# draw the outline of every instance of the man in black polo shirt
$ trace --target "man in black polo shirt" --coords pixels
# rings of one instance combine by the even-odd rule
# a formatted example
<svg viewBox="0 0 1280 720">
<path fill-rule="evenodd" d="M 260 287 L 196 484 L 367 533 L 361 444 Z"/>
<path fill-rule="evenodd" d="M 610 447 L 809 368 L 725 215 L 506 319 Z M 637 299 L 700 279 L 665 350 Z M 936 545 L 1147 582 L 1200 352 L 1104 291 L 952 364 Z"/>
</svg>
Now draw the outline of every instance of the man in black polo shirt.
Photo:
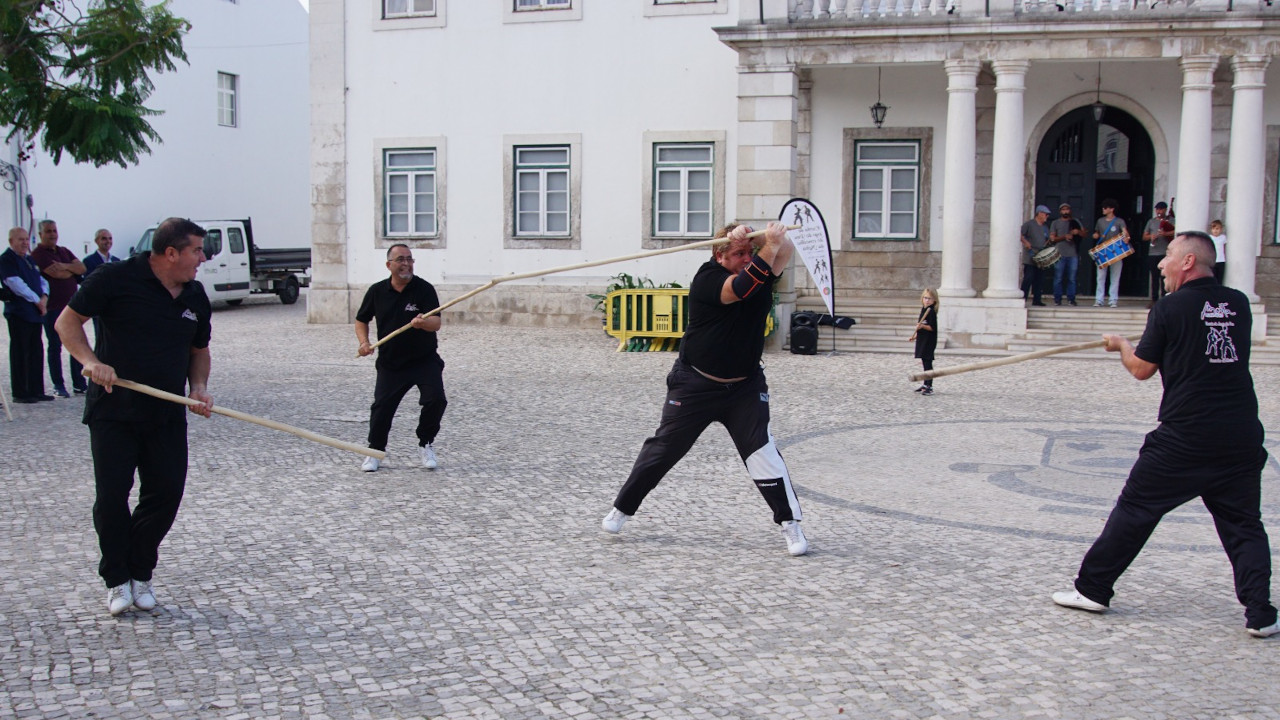
<svg viewBox="0 0 1280 720">
<path fill-rule="evenodd" d="M 368 446 L 385 452 L 393 419 L 400 402 L 413 386 L 419 387 L 421 409 L 417 431 L 422 464 L 431 471 L 438 468 L 438 460 L 433 447 L 447 404 L 442 377 L 444 363 L 437 353 L 437 332 L 442 325 L 439 315 L 423 318 L 418 316 L 440 306 L 437 294 L 431 283 L 415 275 L 411 250 L 404 243 L 389 247 L 386 264 L 391 277 L 373 284 L 368 290 L 356 315 L 355 330 L 361 357 L 375 352 L 369 341 L 369 321 L 376 319 L 380 339 L 409 323 L 420 332 L 407 331 L 381 345 L 376 363 L 377 377 L 369 427 Z M 364 459 L 362 470 L 369 472 L 377 471 L 381 463 L 375 458 Z"/>
<path fill-rule="evenodd" d="M 102 556 L 98 571 L 108 587 L 108 610 L 115 616 L 134 606 L 145 611 L 157 606 L 151 582 L 160 544 L 174 522 L 184 493 L 187 464 L 186 415 L 181 405 L 114 386 L 117 376 L 199 401 L 190 411 L 207 418 L 214 403 L 206 388 L 210 370 L 211 307 L 203 286 L 194 279 L 203 260 L 203 229 L 189 220 L 170 218 L 161 223 L 154 234 L 152 249 L 126 261 L 102 266 L 87 278 L 56 321 L 56 330 L 70 354 L 82 363 L 91 380 L 83 418 L 89 428 L 97 497 L 92 511 Z M 82 326 L 91 318 L 100 318 L 102 331 L 93 350 Z M 131 513 L 128 502 L 136 471 L 140 483 L 139 502 Z"/>
<path fill-rule="evenodd" d="M 1178 233 L 1168 247 L 1160 268 L 1167 294 L 1154 305 L 1137 349 L 1120 336 L 1104 335 L 1109 351 L 1119 352 L 1124 367 L 1141 381 L 1160 371 L 1164 392 L 1159 413 L 1160 425 L 1147 436 L 1138 458 L 1102 532 L 1084 558 L 1073 590 L 1054 593 L 1053 599 L 1058 605 L 1100 613 L 1109 607 L 1115 582 L 1137 555 L 1165 513 L 1199 496 L 1210 513 L 1233 568 L 1237 599 L 1246 607 L 1246 630 L 1256 638 L 1280 633 L 1276 610 L 1270 602 L 1271 553 L 1260 513 L 1261 471 L 1267 459 L 1249 362 L 1252 318 L 1248 300 L 1243 293 L 1220 285 L 1211 273 L 1217 256 L 1211 238 L 1200 231 Z"/>
<path fill-rule="evenodd" d="M 712 259 L 699 268 L 689 288 L 689 322 L 681 344 L 680 354 L 667 377 L 667 393 L 659 428 L 645 443 L 611 509 L 601 522 L 604 531 L 617 534 L 664 475 L 684 456 L 705 429 L 717 420 L 726 427 L 754 482 L 773 511 L 773 521 L 780 524 L 791 555 L 804 555 L 809 547 L 800 526 L 801 512 L 786 466 L 769 431 L 769 391 L 761 365 L 766 319 L 772 305 L 772 288 L 779 274 L 786 268 L 795 249 L 781 224 L 771 222 L 755 255 L 749 227 L 730 225 L 716 234 L 727 242 L 714 246 Z"/>
</svg>

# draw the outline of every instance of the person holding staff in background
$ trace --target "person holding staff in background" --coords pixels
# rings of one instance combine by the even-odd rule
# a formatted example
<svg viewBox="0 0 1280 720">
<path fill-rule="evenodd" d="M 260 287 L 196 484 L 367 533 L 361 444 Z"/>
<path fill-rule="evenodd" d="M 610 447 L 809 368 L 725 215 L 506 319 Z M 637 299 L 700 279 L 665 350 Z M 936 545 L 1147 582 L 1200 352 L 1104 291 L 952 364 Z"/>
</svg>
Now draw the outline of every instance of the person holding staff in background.
<svg viewBox="0 0 1280 720">
<path fill-rule="evenodd" d="M 1245 606 L 1246 632 L 1260 638 L 1280 633 L 1276 609 L 1270 602 L 1271 552 L 1260 512 L 1261 472 L 1268 458 L 1249 361 L 1252 318 L 1248 299 L 1242 292 L 1220 285 L 1212 276 L 1215 254 L 1212 238 L 1203 232 L 1179 232 L 1168 246 L 1161 268 L 1167 293 L 1149 313 L 1146 328 L 1136 350 L 1123 336 L 1105 335 L 1106 350 L 1120 353 L 1121 364 L 1136 378 L 1144 381 L 1159 371 L 1164 391 L 1159 410 L 1159 426 L 1147 435 L 1138 457 L 1100 536 L 1083 558 L 1073 589 L 1052 594 L 1057 605 L 1093 612 L 1106 612 L 1114 594 L 1113 585 L 1136 557 L 1164 515 L 1198 496 L 1209 512 L 1232 565 L 1237 599 Z"/>
<path fill-rule="evenodd" d="M 711 422 L 723 423 L 757 487 L 773 511 L 773 522 L 780 524 L 791 556 L 807 554 L 808 544 L 800 526 L 801 511 L 785 464 L 770 432 L 769 391 L 761 363 L 766 319 L 772 306 L 772 287 L 795 251 L 784 225 L 771 221 L 761 241 L 748 238 L 749 227 L 729 224 L 715 235 L 726 242 L 713 246 L 712 258 L 698 269 L 689 289 L 689 322 L 680 346 L 680 353 L 667 377 L 667 393 L 658 430 L 644 444 L 611 509 L 601 522 L 602 530 L 615 535 L 636 512 L 646 496 L 688 451 Z"/>
<path fill-rule="evenodd" d="M 937 340 L 939 298 L 936 290 L 927 287 L 923 292 L 921 298 L 922 307 L 913 333 L 911 337 L 915 342 L 915 357 L 922 361 L 922 367 L 925 372 L 932 370 Z M 933 379 L 929 378 L 915 391 L 927 396 L 933 394 Z"/>
<path fill-rule="evenodd" d="M 385 451 L 393 419 L 400 402 L 411 388 L 418 386 L 421 406 L 417 433 L 421 462 L 429 471 L 438 468 L 438 460 L 433 447 L 447 404 L 442 376 L 444 364 L 437 351 L 437 333 L 442 323 L 440 316 L 419 317 L 441 305 L 432 284 L 414 274 L 414 260 L 410 248 L 401 242 L 388 248 L 386 265 L 391 276 L 369 287 L 355 318 L 355 332 L 361 357 L 374 353 L 369 340 L 369 322 L 376 319 L 379 336 L 384 338 L 408 324 L 414 328 L 387 341 L 381 348 L 376 363 L 377 376 L 370 414 L 368 447 Z M 371 472 L 379 470 L 380 460 L 368 456 L 362 463 L 362 471 Z"/>
<path fill-rule="evenodd" d="M 211 306 L 202 284 L 194 279 L 203 260 L 204 229 L 189 220 L 169 217 L 156 228 L 151 249 L 123 262 L 104 264 L 89 276 L 57 319 L 55 327 L 68 352 L 80 362 L 91 380 L 82 421 L 89 427 L 96 493 L 93 515 L 101 552 L 99 571 L 108 588 L 108 610 L 116 616 L 135 606 L 145 612 L 157 607 L 152 582 L 160 545 L 175 519 L 184 493 L 188 459 L 186 415 L 183 406 L 113 385 L 120 377 L 178 395 L 197 401 L 190 412 L 209 418 L 214 401 L 206 389 L 210 372 Z M 102 333 L 91 349 L 83 325 L 92 317 L 101 319 Z M 128 503 L 136 472 L 140 484 L 138 504 L 131 513 Z"/>
</svg>

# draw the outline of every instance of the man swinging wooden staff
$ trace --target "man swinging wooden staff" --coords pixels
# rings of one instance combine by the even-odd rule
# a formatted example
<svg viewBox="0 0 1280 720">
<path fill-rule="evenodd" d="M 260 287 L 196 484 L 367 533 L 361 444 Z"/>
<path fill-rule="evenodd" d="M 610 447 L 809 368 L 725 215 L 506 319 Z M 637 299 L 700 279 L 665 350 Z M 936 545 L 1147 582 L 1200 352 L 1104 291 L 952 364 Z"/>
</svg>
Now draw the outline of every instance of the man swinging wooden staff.
<svg viewBox="0 0 1280 720">
<path fill-rule="evenodd" d="M 383 453 L 383 457 L 366 457 L 360 469 L 374 473 L 384 464 L 387 444 L 394 417 L 401 401 L 412 388 L 418 387 L 421 407 L 416 431 L 420 463 L 428 470 L 434 470 L 440 465 L 435 442 L 447 404 L 443 378 L 444 362 L 438 353 L 437 331 L 441 328 L 440 312 L 503 282 L 579 269 L 706 246 L 718 241 L 705 241 L 666 249 L 495 278 L 441 306 L 434 286 L 414 272 L 414 260 L 411 249 L 403 243 L 394 244 L 387 251 L 386 266 L 390 275 L 369 288 L 356 314 L 354 328 L 360 357 L 370 356 L 381 346 L 376 362 L 377 373 L 367 441 L 371 449 Z M 370 341 L 370 321 L 376 321 L 380 337 L 375 343 Z"/>
</svg>

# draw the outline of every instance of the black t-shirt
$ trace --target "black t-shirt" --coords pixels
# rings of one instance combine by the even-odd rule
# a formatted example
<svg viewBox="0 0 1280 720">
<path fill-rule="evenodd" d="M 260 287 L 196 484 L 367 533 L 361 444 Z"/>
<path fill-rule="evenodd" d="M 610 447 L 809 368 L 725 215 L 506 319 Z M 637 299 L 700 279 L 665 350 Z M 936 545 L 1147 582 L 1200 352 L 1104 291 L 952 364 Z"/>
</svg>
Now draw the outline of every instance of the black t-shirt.
<svg viewBox="0 0 1280 720">
<path fill-rule="evenodd" d="M 700 267 L 691 283 L 689 295 L 689 322 L 681 343 L 680 358 L 700 371 L 724 379 L 750 376 L 759 371 L 764 342 L 766 319 L 772 306 L 772 288 L 778 276 L 771 273 L 765 283 L 745 299 L 728 305 L 721 302 L 721 293 L 725 280 L 733 274 L 716 261 L 710 260 Z"/>
<path fill-rule="evenodd" d="M 368 290 L 356 315 L 358 321 L 366 323 L 376 319 L 377 331 L 379 339 L 410 323 L 417 316 L 440 306 L 436 291 L 431 284 L 418 276 L 414 276 L 402 291 L 398 292 L 393 288 L 389 278 L 373 284 Z M 379 347 L 377 366 L 388 369 L 400 369 L 435 357 L 438 345 L 436 332 L 421 331 L 415 328 L 406 331 Z"/>
<path fill-rule="evenodd" d="M 100 361 L 113 367 L 118 377 L 185 397 L 191 350 L 208 348 L 211 336 L 211 306 L 202 284 L 195 280 L 185 283 L 176 299 L 155 275 L 149 263 L 150 252 L 145 252 L 126 261 L 104 265 L 87 277 L 67 305 L 81 315 L 100 318 L 101 335 L 96 340 L 95 353 Z M 184 406 L 117 387 L 109 394 L 99 385 L 90 383 L 85 406 L 84 423 L 96 420 L 166 422 L 186 422 L 186 410 Z"/>
<path fill-rule="evenodd" d="M 1140 359 L 1159 365 L 1164 391 L 1159 413 L 1162 427 L 1200 452 L 1212 454 L 1215 449 L 1261 444 L 1263 430 L 1258 418 L 1258 404 L 1249 367 L 1252 318 L 1247 296 L 1237 290 L 1220 285 L 1212 276 L 1189 281 L 1157 302 L 1149 314 L 1146 328 L 1135 353 Z"/>
<path fill-rule="evenodd" d="M 931 305 L 927 307 L 922 307 L 917 322 L 927 324 L 931 329 L 921 328 L 916 330 L 915 351 L 915 358 L 934 360 L 937 342 L 937 326 L 938 328 L 936 306 Z"/>
</svg>

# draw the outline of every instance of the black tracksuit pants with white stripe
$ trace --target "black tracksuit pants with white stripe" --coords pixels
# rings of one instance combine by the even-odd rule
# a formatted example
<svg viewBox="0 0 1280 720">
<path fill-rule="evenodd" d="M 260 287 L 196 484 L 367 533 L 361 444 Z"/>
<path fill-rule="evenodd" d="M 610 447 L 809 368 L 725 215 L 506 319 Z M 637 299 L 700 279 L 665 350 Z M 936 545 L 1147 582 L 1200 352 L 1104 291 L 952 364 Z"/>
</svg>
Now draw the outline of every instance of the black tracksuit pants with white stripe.
<svg viewBox="0 0 1280 720">
<path fill-rule="evenodd" d="M 659 427 L 653 436 L 646 440 L 629 476 L 614 502 L 614 507 L 628 515 L 634 515 L 645 497 L 677 462 L 684 457 L 703 431 L 713 422 L 721 422 L 728 431 L 753 480 L 773 512 L 774 523 L 801 519 L 801 511 L 784 462 L 769 431 L 769 398 L 766 380 L 762 370 L 737 383 L 722 383 L 707 379 L 679 358 L 667 377 L 668 390 Z"/>
</svg>

